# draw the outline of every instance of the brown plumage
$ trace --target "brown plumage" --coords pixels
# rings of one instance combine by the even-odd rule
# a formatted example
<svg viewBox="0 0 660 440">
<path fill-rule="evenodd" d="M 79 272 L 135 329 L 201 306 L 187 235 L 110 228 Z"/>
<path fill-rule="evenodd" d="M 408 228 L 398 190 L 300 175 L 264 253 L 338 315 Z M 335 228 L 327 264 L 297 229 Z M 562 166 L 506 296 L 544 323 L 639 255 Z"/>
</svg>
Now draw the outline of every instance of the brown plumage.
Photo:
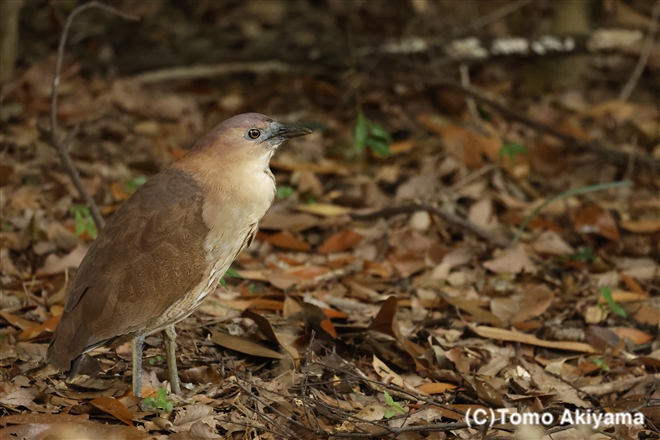
<svg viewBox="0 0 660 440">
<path fill-rule="evenodd" d="M 46 355 L 46 360 L 59 370 L 75 374 L 81 356 L 97 346 L 133 338 L 133 393 L 141 396 L 140 378 L 142 345 L 145 335 L 164 330 L 172 391 L 180 393 L 174 355 L 174 324 L 189 315 L 217 285 L 231 263 L 254 236 L 258 223 L 273 202 L 275 183 L 268 162 L 278 146 L 288 138 L 311 133 L 307 128 L 280 125 L 268 117 L 254 113 L 236 116 L 219 125 L 202 138 L 183 158 L 154 176 L 135 192 L 113 216 L 89 249 L 74 278 L 67 296 L 65 308 Z"/>
</svg>

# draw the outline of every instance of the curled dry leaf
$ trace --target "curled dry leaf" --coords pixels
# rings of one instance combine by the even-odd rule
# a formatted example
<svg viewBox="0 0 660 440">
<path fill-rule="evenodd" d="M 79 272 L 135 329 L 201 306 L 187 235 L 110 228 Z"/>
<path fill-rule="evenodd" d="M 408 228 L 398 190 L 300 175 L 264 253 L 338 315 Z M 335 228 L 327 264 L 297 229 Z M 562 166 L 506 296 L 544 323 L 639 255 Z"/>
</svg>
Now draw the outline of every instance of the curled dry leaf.
<svg viewBox="0 0 660 440">
<path fill-rule="evenodd" d="M 621 221 L 619 224 L 622 228 L 628 231 L 636 233 L 647 234 L 656 232 L 660 231 L 660 219 L 646 219 L 648 220 L 626 221 Z"/>
<path fill-rule="evenodd" d="M 575 351 L 589 353 L 595 353 L 598 351 L 589 344 L 567 341 L 550 341 L 542 340 L 532 335 L 512 331 L 508 330 L 482 326 L 471 326 L 469 327 L 480 336 L 497 340 L 517 342 L 543 347 L 569 351 Z"/>
<path fill-rule="evenodd" d="M 580 233 L 585 234 L 592 233 L 597 234 L 616 242 L 620 241 L 620 236 L 616 222 L 609 210 L 602 209 L 595 205 L 590 205 L 581 209 L 575 216 L 573 221 L 575 230 Z"/>
<path fill-rule="evenodd" d="M 212 341 L 221 346 L 238 352 L 250 355 L 274 359 L 282 359 L 286 356 L 278 352 L 266 347 L 260 343 L 248 338 L 236 336 L 221 332 L 213 331 L 212 334 Z"/>
<path fill-rule="evenodd" d="M 104 424 L 90 421 L 87 415 L 77 416 L 66 414 L 17 414 L 0 418 L 0 425 L 6 426 L 2 433 L 9 438 L 26 438 L 47 439 L 51 438 L 66 439 L 92 439 L 119 438 L 123 440 L 146 440 L 152 438 L 148 433 L 131 426 Z"/>
<path fill-rule="evenodd" d="M 39 325 L 28 328 L 19 334 L 18 339 L 21 341 L 28 341 L 36 338 L 42 334 L 47 332 L 52 333 L 55 329 L 59 321 L 61 316 L 59 315 L 52 317 L 43 323 Z"/>
<path fill-rule="evenodd" d="M 417 389 L 422 393 L 430 395 L 441 394 L 447 391 L 452 390 L 458 388 L 454 384 L 438 382 L 431 382 L 418 386 Z"/>
<path fill-rule="evenodd" d="M 259 238 L 279 248 L 289 250 L 306 252 L 311 249 L 311 245 L 308 243 L 301 240 L 286 232 L 280 232 L 272 235 L 259 234 Z"/>
<path fill-rule="evenodd" d="M 377 331 L 386 334 L 395 338 L 406 352 L 411 356 L 419 370 L 424 370 L 425 368 L 418 360 L 424 353 L 424 349 L 401 334 L 401 332 L 398 321 L 395 319 L 398 302 L 397 297 L 390 296 L 383 304 L 377 315 L 369 326 L 369 330 Z"/>
<path fill-rule="evenodd" d="M 318 252 L 327 254 L 328 253 L 343 252 L 353 248 L 362 241 L 363 237 L 359 234 L 350 230 L 346 229 L 329 237 L 319 248 Z"/>
<path fill-rule="evenodd" d="M 619 338 L 624 339 L 629 339 L 633 344 L 638 345 L 644 344 L 653 340 L 654 336 L 648 333 L 634 328 L 626 327 L 618 327 L 613 329 L 613 331 Z"/>
<path fill-rule="evenodd" d="M 404 387 L 404 382 L 403 378 L 392 370 L 382 361 L 375 356 L 374 355 L 372 365 L 377 375 L 381 377 L 381 379 L 387 383 L 391 383 L 402 388 Z"/>
<path fill-rule="evenodd" d="M 133 415 L 131 412 L 123 403 L 116 399 L 111 397 L 98 397 L 89 402 L 94 407 L 111 415 L 128 425 L 133 427 Z"/>
<path fill-rule="evenodd" d="M 0 316 L 12 326 L 19 329 L 24 330 L 37 326 L 38 324 L 34 322 L 25 319 L 14 315 L 8 312 L 0 311 Z"/>
</svg>

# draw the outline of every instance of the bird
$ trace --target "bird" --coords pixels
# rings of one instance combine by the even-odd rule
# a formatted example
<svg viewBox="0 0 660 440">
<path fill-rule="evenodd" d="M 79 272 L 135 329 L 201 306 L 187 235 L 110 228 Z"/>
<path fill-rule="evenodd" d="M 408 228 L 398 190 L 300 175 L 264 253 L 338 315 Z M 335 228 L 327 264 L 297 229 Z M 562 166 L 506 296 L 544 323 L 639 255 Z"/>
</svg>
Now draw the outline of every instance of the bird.
<svg viewBox="0 0 660 440">
<path fill-rule="evenodd" d="M 182 158 L 158 172 L 132 194 L 108 221 L 86 253 L 68 289 L 64 309 L 45 355 L 45 361 L 61 372 L 67 372 L 70 379 L 75 376 L 83 358 L 93 349 L 132 341 L 132 391 L 134 396 L 142 397 L 142 352 L 145 336 L 162 331 L 172 393 L 181 394 L 175 351 L 175 324 L 190 315 L 216 287 L 238 254 L 254 240 L 259 222 L 273 202 L 277 184 L 269 166 L 271 158 L 283 141 L 312 133 L 307 127 L 281 124 L 262 114 L 246 113 L 229 118 L 201 137 Z"/>
</svg>

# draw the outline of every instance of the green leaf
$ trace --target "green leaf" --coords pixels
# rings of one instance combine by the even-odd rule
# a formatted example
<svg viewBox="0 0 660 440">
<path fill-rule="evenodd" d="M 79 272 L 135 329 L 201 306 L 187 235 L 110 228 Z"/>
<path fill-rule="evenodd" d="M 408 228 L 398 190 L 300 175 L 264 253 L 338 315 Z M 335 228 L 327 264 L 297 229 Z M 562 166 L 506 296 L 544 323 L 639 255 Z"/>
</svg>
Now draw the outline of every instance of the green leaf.
<svg viewBox="0 0 660 440">
<path fill-rule="evenodd" d="M 384 396 L 387 404 L 391 406 L 395 403 L 391 395 L 386 391 L 384 391 Z"/>
<path fill-rule="evenodd" d="M 501 148 L 498 153 L 500 157 L 501 156 L 507 155 L 513 163 L 515 160 L 515 156 L 519 154 L 526 154 L 530 151 L 526 147 L 517 143 L 509 143 L 503 144 Z"/>
<path fill-rule="evenodd" d="M 580 246 L 574 254 L 569 256 L 568 259 L 575 261 L 586 262 L 593 262 L 596 258 L 591 248 L 587 246 Z"/>
<path fill-rule="evenodd" d="M 224 276 L 227 277 L 227 276 L 232 277 L 243 279 L 245 278 L 239 273 L 239 272 L 232 268 L 228 268 Z"/>
<path fill-rule="evenodd" d="M 392 154 L 389 147 L 389 143 L 380 138 L 370 137 L 367 140 L 367 145 L 371 148 L 373 152 L 378 154 L 382 156 L 388 156 Z"/>
<path fill-rule="evenodd" d="M 90 236 L 94 239 L 97 237 L 98 233 L 96 225 L 93 220 L 91 218 L 87 219 L 87 223 L 86 230 Z"/>
<path fill-rule="evenodd" d="M 153 408 L 157 408 L 157 405 L 156 401 L 153 396 L 148 396 L 143 400 L 145 404 Z"/>
<path fill-rule="evenodd" d="M 276 197 L 279 199 L 285 199 L 293 195 L 295 191 L 293 190 L 295 189 L 290 186 L 278 186 L 276 192 Z"/>
<path fill-rule="evenodd" d="M 612 291 L 611 287 L 608 286 L 600 288 L 600 294 L 604 297 L 610 308 L 614 313 L 624 318 L 628 317 L 627 316 L 626 312 L 615 302 L 612 296 Z"/>
<path fill-rule="evenodd" d="M 354 129 L 354 145 L 355 149 L 359 154 L 363 151 L 366 144 L 367 134 L 367 120 L 363 112 L 359 111 L 356 125 Z"/>
<path fill-rule="evenodd" d="M 608 365 L 602 360 L 599 358 L 593 358 L 592 361 L 594 364 L 595 365 L 602 369 L 605 372 L 611 371 Z"/>
<path fill-rule="evenodd" d="M 157 397 L 159 405 L 160 404 L 167 402 L 167 390 L 164 388 L 159 388 L 157 392 Z"/>
<path fill-rule="evenodd" d="M 370 137 L 378 138 L 383 140 L 389 142 L 391 141 L 391 137 L 383 127 L 383 126 L 377 123 L 372 121 L 368 121 L 369 125 L 370 133 Z"/>
<path fill-rule="evenodd" d="M 75 234 L 78 236 L 82 235 L 85 232 L 86 228 L 86 224 L 83 222 L 76 219 Z"/>
<path fill-rule="evenodd" d="M 70 208 L 70 212 L 74 217 L 76 222 L 75 231 L 76 235 L 80 236 L 86 231 L 92 238 L 96 238 L 98 234 L 97 228 L 91 215 L 88 208 L 84 206 L 75 205 Z"/>
<path fill-rule="evenodd" d="M 392 418 L 395 414 L 395 411 L 391 410 L 387 410 L 384 414 L 384 418 L 388 419 Z"/>
<path fill-rule="evenodd" d="M 227 283 L 225 278 L 228 277 L 233 277 L 243 279 L 245 278 L 239 274 L 235 269 L 231 268 L 229 268 L 225 273 L 225 275 L 220 279 L 219 284 L 223 286 L 225 288 L 227 288 Z"/>
<path fill-rule="evenodd" d="M 173 403 L 169 401 L 167 397 L 167 390 L 163 388 L 159 388 L 157 392 L 157 407 L 164 410 L 170 413 L 173 409 Z"/>
<path fill-rule="evenodd" d="M 394 402 L 393 406 L 395 409 L 397 411 L 402 414 L 406 413 L 405 412 L 403 408 L 399 402 Z"/>
<path fill-rule="evenodd" d="M 139 176 L 127 182 L 126 183 L 126 187 L 130 192 L 134 192 L 137 188 L 143 185 L 148 180 L 146 176 Z"/>
</svg>

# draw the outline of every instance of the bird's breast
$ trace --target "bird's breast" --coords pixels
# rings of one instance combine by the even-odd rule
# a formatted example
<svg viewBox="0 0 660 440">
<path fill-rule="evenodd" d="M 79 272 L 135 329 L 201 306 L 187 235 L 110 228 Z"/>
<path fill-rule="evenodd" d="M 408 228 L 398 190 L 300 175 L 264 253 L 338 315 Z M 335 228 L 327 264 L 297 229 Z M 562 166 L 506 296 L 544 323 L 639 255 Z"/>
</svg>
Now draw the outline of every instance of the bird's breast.
<svg viewBox="0 0 660 440">
<path fill-rule="evenodd" d="M 226 173 L 207 173 L 200 183 L 203 189 L 203 201 L 202 216 L 208 231 L 203 243 L 203 247 L 207 264 L 200 282 L 179 300 L 168 308 L 166 312 L 149 326 L 149 332 L 158 330 L 169 324 L 177 322 L 190 314 L 210 294 L 216 289 L 221 279 L 236 257 L 249 243 L 251 236 L 256 232 L 259 222 L 271 205 L 275 194 L 275 180 L 269 168 L 256 163 L 233 171 L 229 177 Z"/>
<path fill-rule="evenodd" d="M 209 232 L 204 244 L 210 271 L 210 277 L 209 282 L 215 286 L 227 269 L 243 248 L 249 244 L 250 237 L 256 232 L 260 220 L 271 206 L 275 193 L 275 180 L 270 170 L 261 168 L 245 175 L 236 185 L 230 185 L 229 190 L 219 187 L 217 192 L 207 195 L 204 210 L 204 220 L 207 225 Z"/>
</svg>

